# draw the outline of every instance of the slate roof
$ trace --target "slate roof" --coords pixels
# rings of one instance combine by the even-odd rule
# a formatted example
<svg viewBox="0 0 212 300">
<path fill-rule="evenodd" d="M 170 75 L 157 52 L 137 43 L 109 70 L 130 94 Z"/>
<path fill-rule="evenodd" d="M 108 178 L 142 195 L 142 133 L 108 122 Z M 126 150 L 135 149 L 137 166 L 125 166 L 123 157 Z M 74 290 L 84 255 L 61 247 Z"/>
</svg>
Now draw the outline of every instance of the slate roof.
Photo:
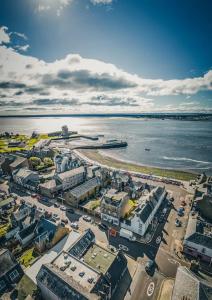
<svg viewBox="0 0 212 300">
<path fill-rule="evenodd" d="M 17 156 L 15 160 L 15 161 L 10 164 L 10 167 L 15 168 L 17 167 L 26 160 L 26 158 Z"/>
<path fill-rule="evenodd" d="M 57 174 L 58 178 L 62 181 L 67 178 L 70 178 L 71 177 L 79 174 L 85 172 L 85 168 L 83 167 L 78 167 L 80 168 L 76 168 L 59 174 Z"/>
<path fill-rule="evenodd" d="M 75 281 L 75 278 L 66 274 L 58 268 L 51 264 L 47 264 L 49 265 L 44 265 L 39 272 L 37 277 L 38 281 L 42 283 L 45 287 L 55 294 L 58 299 L 69 300 L 69 299 L 73 299 L 88 300 L 86 299 L 95 300 L 99 299 L 101 298 L 92 293 Z"/>
<path fill-rule="evenodd" d="M 78 198 L 89 192 L 91 190 L 99 186 L 100 185 L 99 181 L 97 177 L 95 177 L 91 179 L 78 186 L 70 191 L 70 194 L 77 198 Z"/>
<path fill-rule="evenodd" d="M 38 226 L 38 230 L 39 234 L 41 234 L 45 232 L 49 232 L 48 233 L 52 232 L 53 234 L 55 233 L 57 229 L 57 225 L 49 220 L 48 220 L 44 218 L 42 218 L 39 223 Z"/>
<path fill-rule="evenodd" d="M 17 176 L 24 178 L 26 178 L 32 174 L 36 175 L 34 174 L 38 175 L 37 173 L 30 170 L 26 168 L 21 168 L 14 174 Z"/>
<path fill-rule="evenodd" d="M 185 267 L 181 266 L 179 267 L 178 268 L 175 283 L 172 296 L 172 300 L 186 299 L 187 300 L 211 300 L 212 298 L 212 286 L 210 286 L 208 282 L 202 281 L 190 271 Z"/>
<path fill-rule="evenodd" d="M 188 241 L 205 246 L 206 247 L 212 249 L 212 237 L 209 236 L 200 232 L 198 225 L 198 223 L 197 216 L 190 216 L 189 219 L 188 223 L 184 240 L 187 241 Z"/>
<path fill-rule="evenodd" d="M 17 264 L 15 260 L 12 257 L 10 252 L 8 251 L 10 250 L 4 249 L 0 249 L 0 277 L 2 276 L 15 266 Z"/>
<path fill-rule="evenodd" d="M 14 199 L 12 198 L 7 198 L 7 199 L 0 201 L 0 208 L 1 208 L 9 204 L 9 203 L 13 203 L 14 201 Z"/>
<path fill-rule="evenodd" d="M 54 179 L 53 179 L 46 181 L 46 182 L 39 185 L 41 188 L 45 188 L 50 190 L 55 188 L 57 185 L 56 180 Z"/>
<path fill-rule="evenodd" d="M 140 214 L 140 219 L 141 219 L 144 224 L 153 210 L 155 208 L 148 202 L 143 208 Z"/>
<path fill-rule="evenodd" d="M 20 236 L 22 240 L 28 236 L 33 233 L 37 225 L 37 222 L 35 222 L 31 224 L 30 225 L 19 232 L 19 236 Z"/>
<path fill-rule="evenodd" d="M 164 191 L 164 188 L 159 186 L 156 187 L 156 188 L 152 190 L 150 194 L 148 196 L 145 203 L 142 203 L 141 207 L 137 208 L 136 211 L 140 216 L 141 221 L 144 223 L 146 222 L 149 216 L 152 212 L 157 204 L 160 198 Z"/>
</svg>

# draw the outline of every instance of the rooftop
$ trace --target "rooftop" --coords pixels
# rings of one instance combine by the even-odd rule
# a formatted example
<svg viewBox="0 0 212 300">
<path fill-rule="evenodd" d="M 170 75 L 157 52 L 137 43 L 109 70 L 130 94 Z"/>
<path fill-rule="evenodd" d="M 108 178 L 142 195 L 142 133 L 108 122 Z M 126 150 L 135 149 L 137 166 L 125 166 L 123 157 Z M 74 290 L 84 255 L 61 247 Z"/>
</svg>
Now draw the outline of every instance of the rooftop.
<svg viewBox="0 0 212 300">
<path fill-rule="evenodd" d="M 41 187 L 48 189 L 52 189 L 56 187 L 57 186 L 56 181 L 55 179 L 53 179 L 46 181 L 46 182 L 39 185 Z"/>
<path fill-rule="evenodd" d="M 212 237 L 210 236 L 211 232 L 212 231 L 208 229 L 203 222 L 198 221 L 197 215 L 193 216 L 190 215 L 187 227 L 185 236 L 185 240 L 191 241 L 195 243 L 203 245 L 208 248 L 212 249 Z"/>
<path fill-rule="evenodd" d="M 103 248 L 96 244 L 93 244 L 88 250 L 83 257 L 84 262 L 94 269 L 101 273 L 105 274 L 115 259 L 116 257 L 116 255 Z"/>
<path fill-rule="evenodd" d="M 76 282 L 82 287 L 86 289 L 89 293 L 92 290 L 97 281 L 100 276 L 100 274 L 85 264 L 81 261 L 75 258 L 66 252 L 62 252 L 53 262 L 52 265 L 58 268 L 70 278 L 71 282 L 74 280 Z M 84 276 L 80 276 L 79 274 L 83 272 L 84 274 L 85 272 Z M 90 282 L 88 281 L 90 278 Z"/>
<path fill-rule="evenodd" d="M 175 283 L 172 296 L 172 300 L 186 299 L 191 300 L 203 300 L 201 299 L 207 300 L 212 299 L 211 295 L 212 291 L 212 286 L 211 286 L 207 283 L 204 281 L 202 281 L 189 270 L 185 267 L 182 266 L 178 267 Z"/>
<path fill-rule="evenodd" d="M 77 276 L 70 276 L 69 272 L 72 272 L 69 267 L 66 272 L 62 271 L 56 266 L 52 264 L 43 265 L 37 276 L 38 282 L 40 282 L 49 290 L 55 295 L 55 298 L 64 300 L 75 299 L 88 300 L 86 299 L 96 300 L 100 298 L 96 295 L 90 292 L 90 288 L 85 285 L 84 279 L 82 282 L 79 282 Z"/>
<path fill-rule="evenodd" d="M 10 167 L 15 168 L 20 164 L 24 162 L 25 160 L 26 162 L 26 158 L 17 156 L 15 160 L 15 161 L 10 164 Z"/>
<path fill-rule="evenodd" d="M 70 170 L 59 174 L 57 174 L 58 178 L 62 181 L 67 178 L 80 174 L 84 172 L 85 172 L 85 170 L 83 166 L 81 166 L 81 167 Z"/>
<path fill-rule="evenodd" d="M 20 168 L 20 170 L 19 168 L 15 174 L 17 176 L 24 178 L 26 178 L 31 175 L 37 175 L 39 174 L 26 168 Z"/>
<path fill-rule="evenodd" d="M 98 178 L 95 177 L 91 179 L 78 186 L 70 191 L 70 192 L 74 197 L 78 197 L 82 196 L 88 192 L 92 189 L 93 189 L 98 186 L 99 186 L 99 182 Z"/>
<path fill-rule="evenodd" d="M 1 200 L 0 203 L 0 208 L 4 206 L 9 204 L 10 203 L 14 202 L 14 199 L 12 198 L 8 198 L 4 200 Z"/>
<path fill-rule="evenodd" d="M 16 264 L 15 260 L 13 259 L 9 251 L 10 250 L 4 249 L 0 249 L 0 278 L 3 275 L 15 266 Z"/>
<path fill-rule="evenodd" d="M 52 248 L 39 259 L 29 268 L 28 267 L 25 273 L 30 277 L 34 283 L 38 283 L 36 281 L 36 277 L 42 265 L 49 263 L 51 263 L 57 256 L 60 252 L 64 250 L 65 251 L 70 248 L 72 244 L 74 244 L 77 239 L 79 238 L 80 234 L 77 232 L 72 230 L 71 232 L 60 241 Z"/>
</svg>

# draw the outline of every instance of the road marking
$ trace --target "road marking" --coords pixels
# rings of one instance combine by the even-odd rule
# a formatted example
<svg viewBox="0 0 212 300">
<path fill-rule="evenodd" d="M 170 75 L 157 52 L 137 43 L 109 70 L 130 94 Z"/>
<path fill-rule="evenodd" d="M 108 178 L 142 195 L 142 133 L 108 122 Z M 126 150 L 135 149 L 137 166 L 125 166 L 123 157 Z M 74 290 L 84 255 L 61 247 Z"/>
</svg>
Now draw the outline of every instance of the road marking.
<svg viewBox="0 0 212 300">
<path fill-rule="evenodd" d="M 158 236 L 156 240 L 156 244 L 160 244 L 161 240 L 161 236 Z"/>
<path fill-rule="evenodd" d="M 180 262 L 176 261 L 177 260 L 171 259 L 169 257 L 168 261 L 173 264 L 177 264 L 179 267 L 181 265 Z"/>
<path fill-rule="evenodd" d="M 148 297 L 152 296 L 154 292 L 154 288 L 155 286 L 154 282 L 151 282 L 148 287 L 147 290 L 147 295 Z"/>
</svg>

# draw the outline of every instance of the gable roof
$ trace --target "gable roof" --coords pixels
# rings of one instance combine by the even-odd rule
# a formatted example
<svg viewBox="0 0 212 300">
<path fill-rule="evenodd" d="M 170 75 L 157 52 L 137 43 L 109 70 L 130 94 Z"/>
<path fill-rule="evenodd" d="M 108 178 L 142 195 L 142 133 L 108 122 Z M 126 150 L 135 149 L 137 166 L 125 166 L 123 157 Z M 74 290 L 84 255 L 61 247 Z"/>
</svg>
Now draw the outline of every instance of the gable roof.
<svg viewBox="0 0 212 300">
<path fill-rule="evenodd" d="M 187 241 L 193 242 L 194 243 L 199 244 L 208 248 L 212 249 L 212 238 L 209 236 L 200 232 L 198 224 L 197 216 L 190 216 L 189 219 L 188 223 L 184 240 Z"/>
<path fill-rule="evenodd" d="M 30 225 L 19 232 L 19 236 L 20 236 L 22 240 L 28 236 L 33 233 L 37 225 L 37 222 L 35 222 L 31 224 Z"/>
<path fill-rule="evenodd" d="M 10 167 L 15 168 L 22 163 L 26 161 L 26 158 L 17 156 L 15 160 L 15 161 L 10 164 Z"/>
<path fill-rule="evenodd" d="M 186 299 L 191 300 L 203 300 L 201 299 L 207 300 L 212 299 L 212 287 L 208 282 L 200 280 L 197 276 L 185 267 L 181 266 L 179 267 L 178 268 L 175 283 L 172 296 L 172 300 Z"/>
<path fill-rule="evenodd" d="M 8 249 L 0 249 L 0 277 L 4 275 L 6 273 L 16 265 L 16 261 L 13 258 L 11 254 Z"/>
<path fill-rule="evenodd" d="M 82 173 L 85 172 L 85 169 L 82 165 L 81 167 L 70 170 L 59 174 L 57 174 L 58 179 L 60 179 L 62 181 L 67 178 L 70 178 L 71 177 Z"/>
<path fill-rule="evenodd" d="M 100 185 L 99 181 L 97 177 L 95 177 L 91 179 L 78 186 L 70 191 L 70 194 L 74 196 L 74 197 L 78 197 L 82 196 L 91 190 Z"/>
<path fill-rule="evenodd" d="M 38 177 L 38 173 L 37 173 L 26 168 L 21 168 L 16 171 L 14 171 L 14 174 L 17 176 L 21 177 L 25 179 L 31 175 L 37 175 Z"/>
</svg>

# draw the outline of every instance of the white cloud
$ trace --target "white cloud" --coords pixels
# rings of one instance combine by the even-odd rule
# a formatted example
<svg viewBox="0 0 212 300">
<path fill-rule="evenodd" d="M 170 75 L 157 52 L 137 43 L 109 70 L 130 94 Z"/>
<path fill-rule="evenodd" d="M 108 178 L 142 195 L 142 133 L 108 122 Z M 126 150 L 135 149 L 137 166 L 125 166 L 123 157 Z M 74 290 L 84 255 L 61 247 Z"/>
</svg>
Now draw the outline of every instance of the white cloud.
<svg viewBox="0 0 212 300">
<path fill-rule="evenodd" d="M 1 110 L 6 110 L 14 108 L 19 111 L 30 110 L 41 110 L 50 108 L 52 110 L 59 108 L 61 112 L 115 112 L 137 112 L 154 110 L 158 107 L 155 103 L 157 96 L 169 95 L 171 96 L 184 94 L 186 99 L 191 95 L 203 90 L 212 90 L 212 70 L 208 71 L 204 76 L 191 78 L 166 80 L 160 79 L 146 79 L 124 71 L 111 64 L 99 60 L 82 58 L 79 54 L 69 54 L 65 58 L 49 63 L 30 56 L 19 53 L 13 49 L 2 45 L 0 48 L 0 68 L 1 72 L 0 85 L 0 104 Z M 200 104 L 194 103 L 194 105 L 191 100 L 178 107 L 178 110 L 189 110 L 201 108 Z M 170 105 L 162 108 L 167 111 L 176 109 L 176 107 Z M 26 51 L 29 45 L 19 46 L 19 50 Z"/>
<path fill-rule="evenodd" d="M 10 43 L 10 36 L 8 32 L 7 33 L 8 29 L 6 26 L 2 26 L 1 28 L 0 26 L 0 45 L 3 43 Z"/>
<path fill-rule="evenodd" d="M 23 33 L 16 32 L 13 32 L 9 34 L 13 34 L 25 40 L 28 40 L 27 36 Z"/>
<path fill-rule="evenodd" d="M 57 16 L 60 16 L 63 10 L 73 2 L 73 0 L 38 0 L 36 3 L 36 10 L 41 13 L 43 12 L 50 11 L 55 12 Z"/>
<path fill-rule="evenodd" d="M 14 47 L 20 51 L 25 52 L 28 52 L 26 51 L 30 48 L 29 44 L 25 44 L 27 45 L 21 45 L 23 46 L 19 45 L 18 45 Z"/>
<path fill-rule="evenodd" d="M 97 4 L 110 4 L 114 1 L 112 0 L 89 0 L 92 2 L 90 3 Z"/>
</svg>

